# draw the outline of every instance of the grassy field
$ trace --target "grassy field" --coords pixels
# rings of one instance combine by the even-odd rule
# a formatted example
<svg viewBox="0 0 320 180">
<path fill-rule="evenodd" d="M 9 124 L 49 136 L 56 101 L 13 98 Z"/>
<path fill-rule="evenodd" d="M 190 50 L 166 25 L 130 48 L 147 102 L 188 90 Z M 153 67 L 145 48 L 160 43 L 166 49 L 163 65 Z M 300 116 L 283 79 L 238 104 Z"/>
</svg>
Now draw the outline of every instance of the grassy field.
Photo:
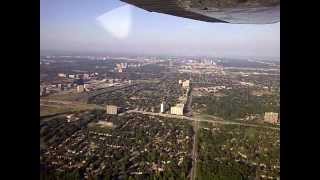
<svg viewBox="0 0 320 180">
<path fill-rule="evenodd" d="M 43 99 L 41 100 L 40 101 L 40 117 L 44 116 L 48 116 L 48 115 L 64 113 L 69 112 L 76 112 L 86 110 L 99 109 L 103 109 L 103 107 L 92 104 L 88 104 L 81 102 L 67 101 L 53 100 L 47 99 Z"/>
</svg>

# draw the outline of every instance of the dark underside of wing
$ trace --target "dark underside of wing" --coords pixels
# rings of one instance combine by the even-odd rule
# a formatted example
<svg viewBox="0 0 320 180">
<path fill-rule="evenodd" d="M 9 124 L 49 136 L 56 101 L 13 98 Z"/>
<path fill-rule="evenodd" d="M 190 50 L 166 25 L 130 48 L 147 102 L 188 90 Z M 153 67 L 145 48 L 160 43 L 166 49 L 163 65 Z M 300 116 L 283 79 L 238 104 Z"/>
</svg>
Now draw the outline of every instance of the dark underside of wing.
<svg viewBox="0 0 320 180">
<path fill-rule="evenodd" d="M 193 12 L 188 11 L 178 6 L 175 0 L 120 0 L 122 1 L 133 5 L 151 12 L 155 12 L 167 14 L 175 16 L 187 18 L 202 21 L 209 22 L 224 23 L 228 23 L 228 22 L 214 18 L 206 16 Z"/>
</svg>

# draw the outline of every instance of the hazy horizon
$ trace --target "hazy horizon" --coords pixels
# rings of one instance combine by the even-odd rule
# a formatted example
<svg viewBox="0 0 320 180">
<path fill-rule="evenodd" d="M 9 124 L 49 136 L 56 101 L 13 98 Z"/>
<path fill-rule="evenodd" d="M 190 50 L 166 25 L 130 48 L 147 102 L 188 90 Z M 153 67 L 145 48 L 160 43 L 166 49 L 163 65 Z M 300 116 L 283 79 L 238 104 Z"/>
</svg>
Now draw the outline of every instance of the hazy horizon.
<svg viewBox="0 0 320 180">
<path fill-rule="evenodd" d="M 155 54 L 135 53 L 130 53 L 122 52 L 124 53 L 118 52 L 120 53 L 110 52 L 103 52 L 83 51 L 76 51 L 46 50 L 42 50 L 44 49 L 40 50 L 40 56 L 98 56 L 106 56 L 117 57 L 126 56 L 130 57 L 143 56 L 150 57 L 154 56 L 163 57 L 188 57 L 192 58 L 201 57 L 207 57 L 228 58 L 240 59 L 255 58 L 260 58 L 264 60 L 280 61 L 280 57 L 272 56 L 249 56 L 233 55 L 235 56 L 229 55 L 220 56 L 216 55 L 183 55 L 163 54 Z"/>
<path fill-rule="evenodd" d="M 280 58 L 280 23 L 261 25 L 226 24 L 216 23 L 208 23 L 162 14 L 149 12 L 132 6 L 128 6 L 117 0 L 110 0 L 106 1 L 94 0 L 90 1 L 82 0 L 77 1 L 73 0 L 68 1 L 58 0 L 54 1 L 42 0 L 40 9 L 41 13 L 40 48 L 43 51 L 93 53 L 101 54 L 105 53 L 122 54 L 163 55 L 182 56 L 212 56 L 235 57 L 263 57 Z"/>
</svg>

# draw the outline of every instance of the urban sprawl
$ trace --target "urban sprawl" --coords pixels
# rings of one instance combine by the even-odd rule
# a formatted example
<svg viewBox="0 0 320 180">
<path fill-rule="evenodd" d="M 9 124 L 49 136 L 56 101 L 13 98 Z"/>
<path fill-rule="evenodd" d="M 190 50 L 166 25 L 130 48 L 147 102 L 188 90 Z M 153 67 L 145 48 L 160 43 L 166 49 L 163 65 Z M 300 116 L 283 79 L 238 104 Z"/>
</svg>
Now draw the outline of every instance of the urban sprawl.
<svg viewBox="0 0 320 180">
<path fill-rule="evenodd" d="M 237 59 L 210 57 L 146 57 L 40 56 L 40 179 L 180 179 L 280 179 L 280 138 L 280 66 L 279 61 L 268 61 L 255 58 L 249 59 Z"/>
</svg>

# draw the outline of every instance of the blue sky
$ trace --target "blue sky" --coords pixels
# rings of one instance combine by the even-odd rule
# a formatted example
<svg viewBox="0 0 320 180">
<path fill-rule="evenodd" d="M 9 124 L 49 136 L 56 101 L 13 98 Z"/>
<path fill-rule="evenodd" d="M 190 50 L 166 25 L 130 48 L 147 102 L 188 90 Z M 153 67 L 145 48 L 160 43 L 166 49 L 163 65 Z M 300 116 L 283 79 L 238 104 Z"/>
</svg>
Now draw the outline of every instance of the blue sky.
<svg viewBox="0 0 320 180">
<path fill-rule="evenodd" d="M 264 25 L 243 25 L 231 24 L 209 23 L 182 18 L 158 13 L 153 13 L 134 7 L 130 7 L 131 15 L 131 24 L 127 36 L 120 38 L 104 28 L 96 18 L 108 12 L 116 12 L 111 16 L 113 22 L 112 27 L 117 29 L 117 22 L 119 22 L 119 28 L 123 23 L 125 14 L 124 3 L 118 0 L 41 0 L 40 19 L 40 41 L 42 50 L 56 50 L 73 51 L 96 52 L 135 53 L 177 55 L 205 55 L 228 56 L 257 56 L 280 57 L 280 23 Z M 106 24 L 111 23 L 110 17 L 104 21 Z"/>
</svg>

